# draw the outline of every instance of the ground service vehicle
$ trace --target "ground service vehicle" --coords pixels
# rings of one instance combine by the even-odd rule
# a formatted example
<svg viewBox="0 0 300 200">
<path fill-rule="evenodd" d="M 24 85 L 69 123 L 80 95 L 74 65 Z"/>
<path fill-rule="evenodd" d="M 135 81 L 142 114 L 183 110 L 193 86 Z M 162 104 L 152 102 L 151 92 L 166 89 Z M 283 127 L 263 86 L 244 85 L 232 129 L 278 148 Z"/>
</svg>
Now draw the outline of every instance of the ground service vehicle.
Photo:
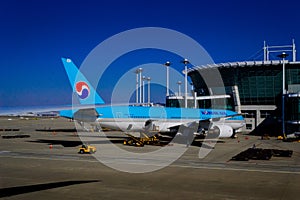
<svg viewBox="0 0 300 200">
<path fill-rule="evenodd" d="M 83 144 L 79 149 L 79 152 L 78 153 L 82 154 L 86 153 L 90 153 L 91 154 L 96 152 L 96 147 L 94 147 L 90 145 Z"/>
</svg>

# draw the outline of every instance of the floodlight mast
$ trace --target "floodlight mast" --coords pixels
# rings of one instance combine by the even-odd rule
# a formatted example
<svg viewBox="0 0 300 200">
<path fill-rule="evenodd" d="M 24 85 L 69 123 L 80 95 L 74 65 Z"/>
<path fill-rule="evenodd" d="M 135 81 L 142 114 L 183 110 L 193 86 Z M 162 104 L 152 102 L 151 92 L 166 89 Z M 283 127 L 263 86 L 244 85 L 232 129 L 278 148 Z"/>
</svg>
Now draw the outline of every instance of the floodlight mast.
<svg viewBox="0 0 300 200">
<path fill-rule="evenodd" d="M 150 99 L 150 84 L 151 78 L 149 77 L 147 77 L 148 85 L 148 101 L 149 107 L 151 102 Z"/>
<path fill-rule="evenodd" d="M 184 75 L 185 73 L 185 108 L 187 108 L 187 99 L 188 95 L 187 90 L 188 90 L 187 87 L 187 65 L 191 62 L 187 61 L 189 60 L 185 58 L 182 62 L 185 66 Z"/>
<path fill-rule="evenodd" d="M 145 102 L 145 85 L 144 81 L 147 80 L 145 76 L 143 76 L 142 79 L 142 104 L 146 103 Z"/>
<path fill-rule="evenodd" d="M 177 82 L 178 86 L 178 96 L 181 96 L 181 86 L 182 82 L 180 81 Z"/>
<path fill-rule="evenodd" d="M 139 80 L 140 78 L 139 83 L 139 95 L 140 93 L 139 99 L 139 103 L 142 103 L 142 73 L 143 69 L 141 68 L 139 68 L 139 75 L 140 73 Z"/>
<path fill-rule="evenodd" d="M 284 52 L 281 52 L 283 53 L 279 55 L 276 57 L 282 58 L 282 68 L 283 66 L 282 73 L 282 134 L 284 138 L 286 138 L 285 127 L 285 96 L 286 92 L 285 85 L 285 58 L 289 55 Z"/>
<path fill-rule="evenodd" d="M 140 103 L 139 102 L 139 93 L 138 89 L 139 85 L 139 72 L 140 74 L 139 69 L 138 69 L 135 71 L 136 75 L 136 104 Z"/>
<path fill-rule="evenodd" d="M 293 38 L 292 43 L 292 47 L 293 51 L 292 49 L 293 55 L 293 62 L 296 62 L 296 48 L 295 41 Z"/>
<path fill-rule="evenodd" d="M 166 66 L 166 95 L 168 98 L 169 94 L 169 66 L 172 64 L 168 61 L 163 65 Z"/>
</svg>

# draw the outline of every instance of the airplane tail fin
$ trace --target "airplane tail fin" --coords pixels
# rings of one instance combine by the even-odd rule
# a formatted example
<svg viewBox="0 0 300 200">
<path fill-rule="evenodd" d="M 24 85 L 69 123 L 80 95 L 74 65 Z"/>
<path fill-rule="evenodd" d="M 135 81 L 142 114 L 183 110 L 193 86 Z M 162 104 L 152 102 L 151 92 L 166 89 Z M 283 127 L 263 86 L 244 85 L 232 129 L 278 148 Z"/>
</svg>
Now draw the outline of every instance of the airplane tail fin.
<svg viewBox="0 0 300 200">
<path fill-rule="evenodd" d="M 92 86 L 85 77 L 79 70 L 76 66 L 72 61 L 71 59 L 67 58 L 62 58 L 62 61 L 68 76 L 71 85 L 75 94 L 77 94 L 80 104 L 103 104 L 105 103 L 101 97 L 100 97 Z"/>
</svg>

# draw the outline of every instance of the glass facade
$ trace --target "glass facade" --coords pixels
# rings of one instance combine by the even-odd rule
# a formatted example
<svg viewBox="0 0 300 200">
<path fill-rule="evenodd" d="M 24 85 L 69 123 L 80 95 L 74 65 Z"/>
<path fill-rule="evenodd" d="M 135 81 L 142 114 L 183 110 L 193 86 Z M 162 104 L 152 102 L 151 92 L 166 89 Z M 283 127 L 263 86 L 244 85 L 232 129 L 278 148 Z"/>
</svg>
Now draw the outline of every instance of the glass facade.
<svg viewBox="0 0 300 200">
<path fill-rule="evenodd" d="M 286 112 L 287 120 L 292 122 L 299 123 L 300 121 L 300 94 L 298 95 L 295 94 L 293 97 L 291 94 L 291 97 L 287 97 L 286 102 Z"/>
<path fill-rule="evenodd" d="M 232 86 L 236 85 L 238 88 L 241 104 L 242 105 L 276 105 L 281 98 L 282 92 L 282 67 L 281 63 L 276 65 L 257 65 L 253 66 L 223 67 L 218 68 L 224 83 L 225 89 L 227 94 L 232 94 Z M 286 64 L 286 89 L 288 89 L 288 85 L 295 85 L 300 84 L 300 63 L 295 64 Z M 203 91 L 206 93 L 204 95 L 209 95 L 207 87 L 200 74 L 197 70 L 189 72 L 189 76 L 190 76 L 197 91 Z M 201 69 L 201 73 L 205 73 L 211 69 L 207 68 L 205 69 Z M 219 85 L 215 85 L 215 87 L 220 87 Z"/>
<path fill-rule="evenodd" d="M 224 94 L 224 90 L 225 88 L 225 94 L 231 95 L 234 102 L 228 103 L 229 107 L 236 109 L 240 109 L 239 112 L 246 113 L 245 117 L 247 120 L 245 129 L 254 130 L 259 124 L 261 129 L 265 127 L 264 131 L 268 131 L 270 128 L 268 122 L 262 123 L 266 119 L 273 122 L 275 127 L 281 127 L 282 105 L 282 69 L 283 67 L 281 62 L 277 61 L 269 61 L 265 62 L 261 61 L 249 62 L 224 63 L 199 67 L 195 67 L 187 73 L 191 77 L 197 96 L 205 96 L 213 94 Z M 300 131 L 300 62 L 285 63 L 285 87 L 288 94 L 285 99 L 285 119 L 287 123 L 287 132 L 292 133 L 296 131 Z M 223 83 L 214 83 L 212 74 L 217 70 L 221 76 Z M 210 102 L 198 102 L 200 107 L 208 107 Z M 205 80 L 211 81 L 206 84 L 201 74 L 206 78 Z M 223 93 L 220 89 L 223 88 Z"/>
</svg>

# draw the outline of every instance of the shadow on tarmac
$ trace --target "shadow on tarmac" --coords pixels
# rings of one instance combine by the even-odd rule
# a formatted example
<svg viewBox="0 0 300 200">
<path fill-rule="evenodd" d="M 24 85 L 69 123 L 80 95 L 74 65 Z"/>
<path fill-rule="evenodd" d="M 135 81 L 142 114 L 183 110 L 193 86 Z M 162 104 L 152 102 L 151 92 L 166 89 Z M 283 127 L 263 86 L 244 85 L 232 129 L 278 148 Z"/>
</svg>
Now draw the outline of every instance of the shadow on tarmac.
<svg viewBox="0 0 300 200">
<path fill-rule="evenodd" d="M 4 197 L 8 197 L 22 194 L 40 191 L 45 190 L 62 187 L 73 185 L 89 183 L 98 182 L 102 182 L 98 180 L 85 180 L 77 181 L 79 180 L 75 181 L 66 181 L 50 183 L 40 184 L 24 186 L 19 186 L 15 187 L 5 188 L 0 189 L 0 198 Z"/>
<path fill-rule="evenodd" d="M 68 129 L 56 129 L 48 128 L 50 129 L 43 128 L 45 129 L 37 129 L 34 131 L 41 132 L 77 132 L 77 129 L 76 128 Z"/>
<path fill-rule="evenodd" d="M 41 143 L 45 143 L 49 145 L 51 144 L 54 145 L 62 145 L 64 147 L 75 147 L 83 144 L 82 143 L 81 141 L 75 141 L 59 140 L 52 140 L 40 139 L 38 140 L 30 141 L 28 142 Z"/>
<path fill-rule="evenodd" d="M 39 139 L 37 140 L 29 141 L 27 142 L 40 143 L 44 143 L 50 145 L 50 144 L 55 145 L 62 145 L 64 147 L 76 147 L 82 145 L 83 143 L 82 141 L 77 141 L 59 140 L 51 140 L 43 139 Z M 84 143 L 88 144 L 107 144 L 110 142 L 108 141 L 98 141 L 93 140 L 89 141 L 84 141 Z M 113 139 L 115 140 L 110 140 L 111 143 L 122 144 L 124 141 L 124 139 Z"/>
<path fill-rule="evenodd" d="M 28 141 L 28 142 L 39 143 L 44 143 L 48 145 L 61 145 L 64 147 L 76 147 L 82 145 L 83 143 L 77 135 L 75 136 L 78 137 L 78 140 L 65 140 L 45 139 L 40 139 Z M 123 136 L 110 136 L 108 135 L 104 136 L 100 136 L 94 135 L 96 136 L 84 136 L 86 137 L 90 137 L 95 138 L 93 137 L 103 138 L 105 137 L 109 139 L 109 141 L 102 140 L 96 141 L 98 140 L 93 139 L 90 141 L 84 141 L 84 143 L 89 144 L 107 144 L 111 142 L 111 143 L 116 144 L 123 144 L 125 140 L 129 138 L 127 136 L 121 137 Z M 212 149 L 214 148 L 206 144 L 203 140 L 199 139 L 192 141 L 191 146 L 201 147 L 203 148 Z M 160 143 L 159 147 L 160 146 L 164 146 L 170 144 L 171 141 L 172 143 L 173 138 L 169 137 L 159 137 Z M 186 144 L 186 140 L 185 140 L 181 138 L 179 141 L 173 141 L 173 142 L 182 144 Z M 218 143 L 225 143 L 224 141 L 220 140 L 219 140 L 215 142 Z"/>
</svg>

